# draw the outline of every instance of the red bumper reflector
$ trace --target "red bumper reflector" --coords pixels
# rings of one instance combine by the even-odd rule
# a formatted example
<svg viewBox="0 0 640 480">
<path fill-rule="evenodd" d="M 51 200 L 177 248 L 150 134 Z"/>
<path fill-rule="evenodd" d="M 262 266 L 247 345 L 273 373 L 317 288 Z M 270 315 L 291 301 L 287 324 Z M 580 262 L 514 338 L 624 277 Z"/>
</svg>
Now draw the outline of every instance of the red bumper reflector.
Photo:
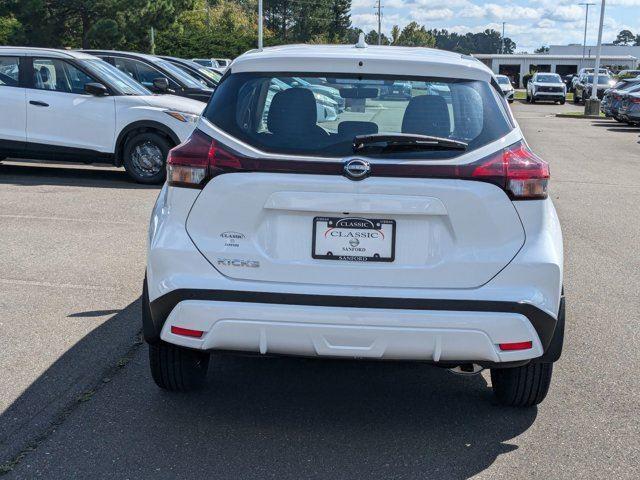
<svg viewBox="0 0 640 480">
<path fill-rule="evenodd" d="M 199 330 L 194 330 L 175 326 L 171 326 L 171 333 L 184 336 L 197 338 L 201 338 L 204 332 Z"/>
<path fill-rule="evenodd" d="M 524 341 L 526 342 L 504 343 L 499 344 L 500 349 L 504 351 L 524 350 L 533 348 L 532 347 L 532 341 Z"/>
</svg>

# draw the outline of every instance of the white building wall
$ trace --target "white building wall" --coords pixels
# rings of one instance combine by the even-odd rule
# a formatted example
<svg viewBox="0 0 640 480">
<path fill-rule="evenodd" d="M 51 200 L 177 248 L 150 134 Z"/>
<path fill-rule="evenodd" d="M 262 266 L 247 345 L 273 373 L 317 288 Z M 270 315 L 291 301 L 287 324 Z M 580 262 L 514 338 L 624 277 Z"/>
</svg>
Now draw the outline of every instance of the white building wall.
<svg viewBox="0 0 640 480">
<path fill-rule="evenodd" d="M 619 56 L 630 55 L 640 59 L 640 46 L 602 45 L 601 55 L 610 55 Z M 583 48 L 582 45 L 551 45 L 549 48 L 549 55 L 582 55 Z M 597 50 L 596 46 L 587 45 L 585 51 L 585 55 L 595 57 Z"/>
</svg>

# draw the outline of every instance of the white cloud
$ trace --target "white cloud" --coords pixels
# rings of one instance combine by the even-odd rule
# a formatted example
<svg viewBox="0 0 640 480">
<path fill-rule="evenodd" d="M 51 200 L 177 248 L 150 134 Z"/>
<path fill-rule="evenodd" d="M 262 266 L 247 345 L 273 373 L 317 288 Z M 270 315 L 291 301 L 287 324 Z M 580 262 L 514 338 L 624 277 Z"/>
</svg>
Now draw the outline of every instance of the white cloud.
<svg viewBox="0 0 640 480">
<path fill-rule="evenodd" d="M 506 22 L 506 35 L 516 42 L 518 50 L 532 50 L 542 45 L 554 44 L 582 43 L 584 28 L 584 7 L 577 5 L 578 0 L 491 0 L 487 3 L 477 0 L 381 0 L 384 7 L 382 23 L 384 32 L 388 35 L 392 26 L 396 24 L 402 27 L 412 21 L 416 21 L 430 29 L 446 29 L 457 33 L 478 32 L 490 28 L 501 31 L 503 21 Z M 604 42 L 612 42 L 619 31 L 626 28 L 640 35 L 640 0 L 607 0 L 603 37 Z M 352 20 L 353 24 L 367 31 L 377 28 L 377 18 L 374 13 L 375 0 L 352 0 Z M 600 6 L 599 3 L 590 8 L 587 40 L 588 44 L 595 44 L 598 30 Z"/>
</svg>

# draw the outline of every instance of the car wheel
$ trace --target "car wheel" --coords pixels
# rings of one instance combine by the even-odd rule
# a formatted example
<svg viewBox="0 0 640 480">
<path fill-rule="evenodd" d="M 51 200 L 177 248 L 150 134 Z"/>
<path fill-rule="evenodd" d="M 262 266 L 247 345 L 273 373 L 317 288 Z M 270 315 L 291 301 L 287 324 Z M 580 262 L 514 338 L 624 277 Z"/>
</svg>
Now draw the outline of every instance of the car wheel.
<svg viewBox="0 0 640 480">
<path fill-rule="evenodd" d="M 159 184 L 164 182 L 166 175 L 166 170 L 165 165 L 168 152 L 171 147 L 167 139 L 157 133 L 149 132 L 143 132 L 128 139 L 125 145 L 123 154 L 124 166 L 127 172 L 136 182 L 146 184 Z"/>
<path fill-rule="evenodd" d="M 531 99 L 529 93 L 527 92 L 526 98 L 526 102 L 529 103 L 531 102 Z"/>
<path fill-rule="evenodd" d="M 574 91 L 573 102 L 575 104 L 579 104 L 580 99 L 579 95 L 575 92 Z"/>
<path fill-rule="evenodd" d="M 561 105 L 564 105 L 566 102 L 566 98 L 559 101 L 560 106 Z"/>
<path fill-rule="evenodd" d="M 620 117 L 616 116 L 612 117 L 618 122 L 620 123 L 624 123 L 624 122 Z"/>
<path fill-rule="evenodd" d="M 532 95 L 531 98 L 531 103 L 534 104 L 536 103 L 536 99 L 535 96 Z"/>
<path fill-rule="evenodd" d="M 552 375 L 553 363 L 536 363 L 532 362 L 524 366 L 508 368 L 502 368 L 491 369 L 491 379 L 493 391 L 498 400 L 502 405 L 518 407 L 528 407 L 536 405 L 542 402 L 546 396 L 548 392 Z"/>
</svg>

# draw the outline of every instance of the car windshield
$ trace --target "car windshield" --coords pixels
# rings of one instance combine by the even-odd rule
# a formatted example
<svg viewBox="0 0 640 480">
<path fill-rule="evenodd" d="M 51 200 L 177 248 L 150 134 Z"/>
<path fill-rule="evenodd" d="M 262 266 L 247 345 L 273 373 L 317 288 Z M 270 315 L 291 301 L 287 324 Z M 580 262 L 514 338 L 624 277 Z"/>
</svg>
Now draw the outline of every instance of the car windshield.
<svg viewBox="0 0 640 480">
<path fill-rule="evenodd" d="M 92 73 L 108 82 L 110 86 L 116 89 L 119 93 L 127 95 L 151 95 L 152 93 L 142 85 L 134 80 L 129 76 L 110 64 L 100 59 L 92 59 L 88 60 L 81 60 L 80 63 Z"/>
<path fill-rule="evenodd" d="M 557 75 L 537 75 L 536 80 L 537 82 L 546 83 L 561 83 L 561 78 Z"/>
<path fill-rule="evenodd" d="M 199 89 L 203 87 L 202 83 L 200 83 L 179 67 L 166 60 L 158 60 L 157 65 L 170 73 L 175 77 L 186 87 Z"/>
<path fill-rule="evenodd" d="M 197 63 L 206 67 L 212 67 L 212 61 L 207 59 L 194 59 L 193 61 Z"/>
<path fill-rule="evenodd" d="M 611 80 L 611 78 L 605 75 L 599 75 L 598 78 L 598 84 L 600 85 L 604 85 L 608 84 Z M 586 77 L 586 82 L 589 83 L 593 83 L 594 79 L 594 75 L 590 75 Z"/>
<path fill-rule="evenodd" d="M 268 152 L 317 156 L 340 157 L 353 155 L 355 136 L 383 134 L 388 135 L 406 134 L 436 137 L 468 143 L 467 150 L 472 150 L 502 137 L 513 128 L 501 97 L 484 81 L 439 78 L 402 78 L 391 76 L 354 76 L 330 74 L 298 74 L 289 76 L 265 73 L 238 73 L 231 75 L 219 85 L 204 115 L 211 122 L 239 140 Z M 393 150 L 393 158 L 426 159 L 449 158 L 461 153 L 447 148 L 418 149 L 414 146 L 403 151 Z M 370 155 L 390 155 L 390 151 Z"/>
<path fill-rule="evenodd" d="M 509 85 L 510 83 L 510 81 L 508 77 L 502 77 L 498 76 L 497 79 L 498 83 L 502 85 Z"/>
</svg>

